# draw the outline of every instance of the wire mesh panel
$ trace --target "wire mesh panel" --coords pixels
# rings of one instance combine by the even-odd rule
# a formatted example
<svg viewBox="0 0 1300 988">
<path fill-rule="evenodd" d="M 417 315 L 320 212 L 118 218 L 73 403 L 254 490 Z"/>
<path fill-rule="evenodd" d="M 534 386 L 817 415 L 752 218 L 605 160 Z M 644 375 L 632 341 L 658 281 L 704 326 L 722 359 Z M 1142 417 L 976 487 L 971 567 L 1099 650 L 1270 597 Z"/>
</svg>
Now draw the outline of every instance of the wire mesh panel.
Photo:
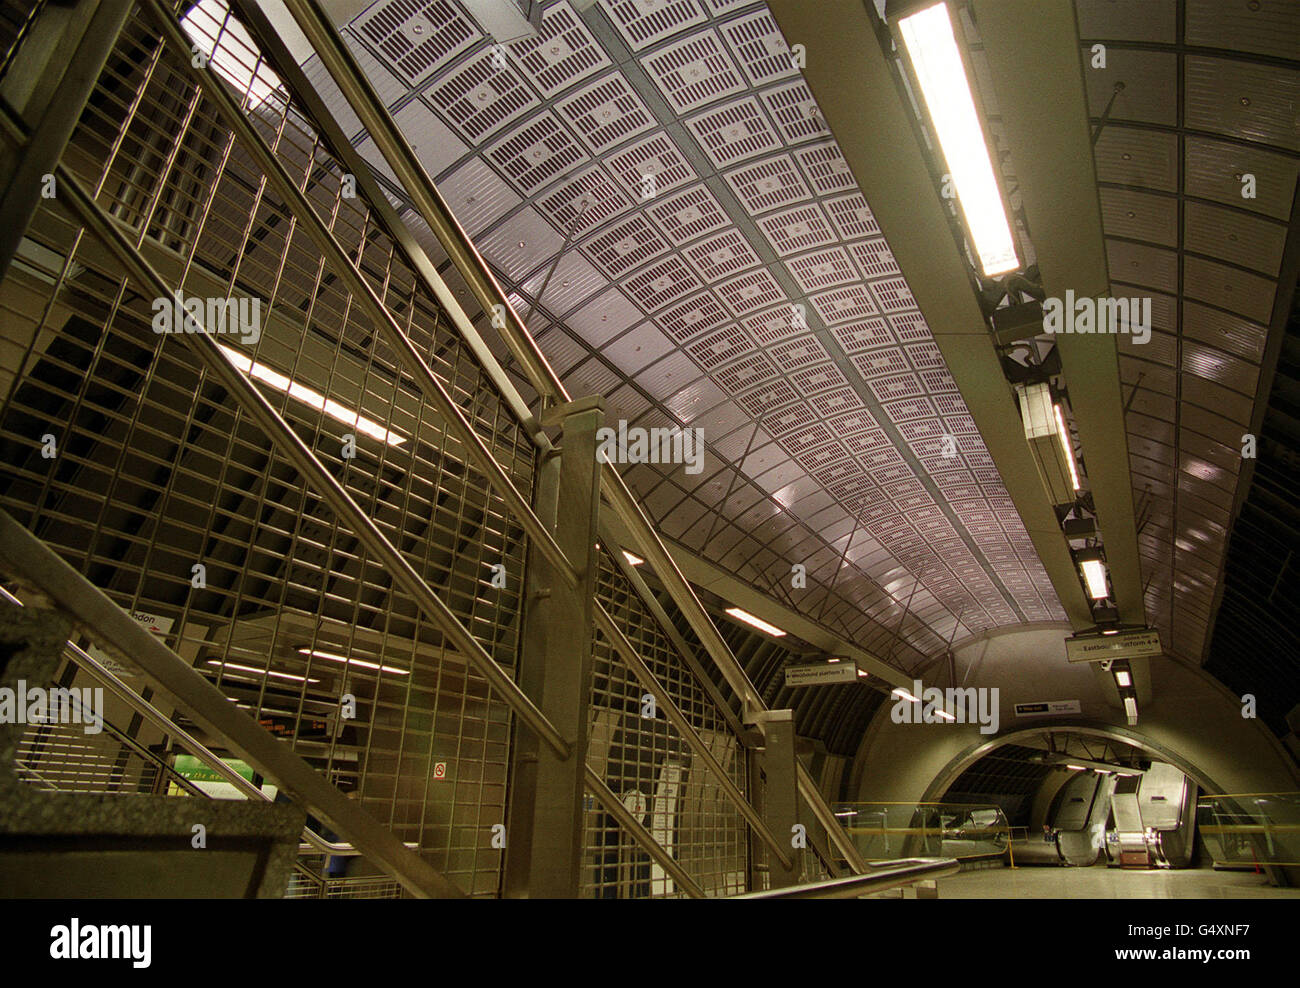
<svg viewBox="0 0 1300 988">
<path fill-rule="evenodd" d="M 746 890 L 746 824 L 717 781 L 674 728 L 608 640 L 598 632 L 593 640 L 593 688 L 590 721 L 589 763 L 597 767 L 612 791 L 708 895 L 729 895 Z M 746 778 L 743 749 L 730 727 L 626 579 L 616 569 L 607 552 L 602 549 L 598 598 L 732 780 L 744 791 Z M 589 797 L 584 840 L 583 895 L 598 898 L 672 897 L 682 894 L 671 877 L 627 836 L 595 800 Z"/>
<path fill-rule="evenodd" d="M 0 504 L 263 724 L 340 785 L 470 894 L 495 894 L 502 851 L 492 847 L 491 827 L 504 819 L 509 709 L 415 605 L 222 386 L 206 373 L 182 330 L 185 310 L 200 313 L 233 365 L 248 377 L 492 657 L 509 668 L 515 661 L 525 548 L 523 533 L 397 359 L 335 269 L 183 69 L 191 53 L 166 50 L 137 12 L 117 42 L 63 160 L 179 295 L 165 299 L 122 275 L 120 263 L 54 199 L 43 201 L 0 292 L 1 344 L 9 349 L 0 420 Z M 531 491 L 535 449 L 413 268 L 280 80 L 228 21 L 208 27 L 207 50 L 258 130 L 524 496 Z"/>
</svg>

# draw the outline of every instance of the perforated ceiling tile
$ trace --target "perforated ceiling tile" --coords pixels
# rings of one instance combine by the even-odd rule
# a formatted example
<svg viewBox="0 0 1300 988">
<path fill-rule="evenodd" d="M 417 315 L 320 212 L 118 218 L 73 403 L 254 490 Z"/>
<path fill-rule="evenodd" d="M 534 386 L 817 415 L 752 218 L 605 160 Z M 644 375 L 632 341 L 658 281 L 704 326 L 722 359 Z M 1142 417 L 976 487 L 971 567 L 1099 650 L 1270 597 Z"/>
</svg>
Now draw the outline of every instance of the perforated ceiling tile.
<svg viewBox="0 0 1300 988">
<path fill-rule="evenodd" d="M 695 0 L 599 0 L 611 21 L 634 52 L 707 20 L 706 15 Z"/>
<path fill-rule="evenodd" d="M 663 234 L 678 245 L 686 244 L 701 236 L 729 226 L 729 217 L 706 187 L 700 185 L 676 194 L 661 202 L 648 206 L 647 211 L 658 223 Z"/>
<path fill-rule="evenodd" d="M 688 128 L 718 169 L 729 166 L 758 154 L 779 148 L 782 144 L 755 99 L 748 96 L 741 99 L 710 110 L 686 121 Z"/>
<path fill-rule="evenodd" d="M 828 195 L 845 192 L 856 188 L 856 181 L 837 144 L 833 141 L 809 147 L 796 148 L 793 152 L 813 188 L 821 195 Z"/>
<path fill-rule="evenodd" d="M 747 355 L 729 366 L 713 370 L 712 375 L 725 390 L 733 393 L 743 391 L 763 382 L 771 380 L 777 376 L 777 370 L 771 361 L 762 353 L 755 352 Z"/>
<path fill-rule="evenodd" d="M 657 310 L 701 288 L 701 282 L 678 256 L 673 255 L 654 263 L 639 273 L 627 279 L 623 287 L 630 297 L 648 311 Z"/>
<path fill-rule="evenodd" d="M 730 320 L 731 316 L 709 292 L 701 292 L 671 306 L 656 316 L 656 323 L 674 339 L 680 343 L 699 336 L 722 325 Z"/>
<path fill-rule="evenodd" d="M 795 144 L 812 139 L 826 137 L 829 133 L 819 108 L 810 90 L 802 80 L 769 88 L 759 94 L 785 140 L 788 144 Z"/>
<path fill-rule="evenodd" d="M 508 47 L 532 82 L 544 96 L 552 96 L 594 74 L 610 64 L 609 59 L 566 0 L 559 0 L 543 12 L 541 30 L 536 36 L 508 43 Z"/>
<path fill-rule="evenodd" d="M 741 323 L 756 341 L 763 345 L 769 345 L 798 333 L 806 332 L 807 326 L 807 307 L 801 303 L 780 305 L 771 309 L 754 313 L 743 318 Z"/>
<path fill-rule="evenodd" d="M 353 23 L 353 28 L 387 58 L 411 87 L 416 88 L 436 70 L 472 45 L 484 35 L 448 0 L 387 0 Z"/>
<path fill-rule="evenodd" d="M 799 402 L 766 416 L 763 421 L 764 428 L 790 452 L 796 452 L 791 446 L 798 446 L 800 442 L 813 438 L 805 434 L 809 426 L 815 423 L 815 416 L 811 408 L 804 402 Z M 829 441 L 830 433 L 823 426 L 824 434 L 822 441 Z M 798 437 L 792 444 L 791 436 L 798 433 Z M 809 441 L 805 446 L 815 443 Z"/>
<path fill-rule="evenodd" d="M 645 203 L 697 179 L 696 172 L 664 133 L 657 133 L 637 141 L 605 157 L 605 161 L 615 176 L 637 201 Z"/>
<path fill-rule="evenodd" d="M 484 153 L 527 197 L 589 159 L 588 155 L 553 114 L 548 110 L 532 118 Z"/>
<path fill-rule="evenodd" d="M 734 228 L 717 234 L 684 249 L 683 254 L 705 281 L 712 283 L 758 264 L 760 260 L 750 247 L 747 240 Z"/>
<path fill-rule="evenodd" d="M 844 387 L 848 382 L 834 363 L 826 363 L 790 372 L 790 379 L 797 389 L 807 396 L 811 397 Z"/>
<path fill-rule="evenodd" d="M 937 413 L 933 404 L 928 398 L 920 397 L 914 397 L 881 404 L 886 413 L 893 422 L 900 423 L 926 417 L 932 417 Z M 897 382 L 896 387 L 901 390 L 912 386 L 910 382 Z"/>
<path fill-rule="evenodd" d="M 869 381 L 873 378 L 897 374 L 910 369 L 900 350 L 889 348 L 851 356 L 852 362 L 864 379 Z"/>
<path fill-rule="evenodd" d="M 724 47 L 714 30 L 704 30 L 641 58 L 642 66 L 673 109 L 679 113 L 685 113 L 722 98 L 736 94 L 746 88 L 743 79 L 727 55 Z"/>
<path fill-rule="evenodd" d="M 843 349 L 849 354 L 860 350 L 894 344 L 895 339 L 884 319 L 876 317 L 861 320 L 832 328 L 831 333 Z"/>
<path fill-rule="evenodd" d="M 813 305 L 821 319 L 829 326 L 860 319 L 877 313 L 877 307 L 864 285 L 857 284 L 833 290 L 809 297 L 809 302 Z"/>
<path fill-rule="evenodd" d="M 752 342 L 739 328 L 732 324 L 710 333 L 693 343 L 687 345 L 686 350 L 706 372 L 711 372 L 731 360 L 751 351 L 753 347 Z"/>
<path fill-rule="evenodd" d="M 842 247 L 832 247 L 789 259 L 785 264 L 805 294 L 858 280 L 858 274 L 847 253 Z"/>
<path fill-rule="evenodd" d="M 811 364 L 828 360 L 829 355 L 822 344 L 810 333 L 782 343 L 769 346 L 766 351 L 782 370 L 788 373 Z"/>
<path fill-rule="evenodd" d="M 788 382 L 780 380 L 766 382 L 749 393 L 736 395 L 735 400 L 738 405 L 752 416 L 759 416 L 770 410 L 781 407 L 798 399 L 798 395 Z"/>
<path fill-rule="evenodd" d="M 826 246 L 834 243 L 836 238 L 819 206 L 814 202 L 759 218 L 756 223 L 778 255 L 785 257 L 811 248 Z"/>
<path fill-rule="evenodd" d="M 870 283 L 871 291 L 879 306 L 881 311 L 887 314 L 899 313 L 913 308 L 917 305 L 903 277 L 876 281 Z M 901 334 L 899 339 L 906 339 Z"/>
<path fill-rule="evenodd" d="M 785 294 L 781 287 L 766 269 L 760 269 L 739 276 L 728 281 L 716 285 L 714 289 L 725 304 L 738 316 L 742 316 L 785 300 Z"/>
<path fill-rule="evenodd" d="M 759 86 L 795 75 L 798 71 L 789 46 L 771 14 L 765 8 L 720 24 L 719 30 L 752 84 Z"/>
<path fill-rule="evenodd" d="M 880 231 L 873 215 L 863 196 L 859 192 L 854 194 L 828 199 L 823 203 L 841 237 L 845 239 L 878 235 Z"/>
<path fill-rule="evenodd" d="M 599 156 L 616 146 L 657 126 L 657 122 L 644 103 L 620 73 L 611 73 L 583 87 L 572 94 L 556 101 L 554 107 L 561 117 L 570 123 L 593 154 Z"/>
<path fill-rule="evenodd" d="M 494 55 L 493 51 L 485 50 L 463 62 L 458 68 L 442 77 L 425 92 L 427 99 L 470 144 L 476 144 L 538 105 L 539 101 L 516 71 Z"/>
<path fill-rule="evenodd" d="M 471 236 L 475 236 L 521 202 L 521 198 L 483 161 L 475 156 L 438 184 L 440 190 L 458 221 Z"/>
<path fill-rule="evenodd" d="M 612 279 L 617 279 L 668 252 L 670 246 L 641 213 L 635 213 L 629 218 L 618 222 L 600 232 L 585 243 L 582 248 L 596 264 L 609 274 Z"/>
<path fill-rule="evenodd" d="M 572 179 L 564 180 L 557 188 L 538 199 L 538 206 L 561 229 L 576 237 L 631 208 L 631 202 L 612 182 L 599 166 L 595 165 L 584 170 Z"/>
<path fill-rule="evenodd" d="M 569 315 L 566 319 L 567 326 L 594 347 L 599 347 L 641 319 L 643 315 L 618 288 L 612 288 L 577 312 Z"/>
<path fill-rule="evenodd" d="M 810 190 L 796 170 L 790 155 L 781 155 L 776 157 L 765 159 L 724 174 L 726 180 L 751 215 L 756 216 L 762 213 L 811 198 Z"/>
<path fill-rule="evenodd" d="M 901 273 L 894 256 L 883 238 L 874 238 L 869 240 L 848 243 L 847 247 L 864 278 L 868 279 L 895 276 Z"/>
<path fill-rule="evenodd" d="M 672 349 L 672 343 L 652 324 L 647 322 L 629 332 L 622 337 L 603 348 L 602 353 L 607 359 L 626 374 L 634 375 L 645 367 L 661 358 Z"/>
</svg>

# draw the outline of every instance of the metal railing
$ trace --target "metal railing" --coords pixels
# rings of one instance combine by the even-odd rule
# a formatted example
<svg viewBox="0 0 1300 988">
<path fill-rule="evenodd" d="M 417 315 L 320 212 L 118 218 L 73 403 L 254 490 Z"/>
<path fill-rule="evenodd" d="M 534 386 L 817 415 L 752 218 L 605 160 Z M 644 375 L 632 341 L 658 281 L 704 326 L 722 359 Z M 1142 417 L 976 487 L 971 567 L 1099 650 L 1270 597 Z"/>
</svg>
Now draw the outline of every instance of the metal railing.
<svg viewBox="0 0 1300 988">
<path fill-rule="evenodd" d="M 732 899 L 753 900 L 786 899 L 828 899 L 857 898 L 952 875 L 960 871 L 960 864 L 955 858 L 909 858 L 890 861 L 869 863 L 867 873 L 829 879 L 824 881 L 742 894 L 728 897 Z"/>
<path fill-rule="evenodd" d="M 293 379 L 311 379 L 314 358 L 333 386 L 360 360 L 360 381 L 353 384 L 361 413 L 381 419 L 382 435 L 416 438 L 432 429 L 462 465 L 455 537 L 460 538 L 471 490 L 470 469 L 492 498 L 482 519 L 499 525 L 503 559 L 520 560 L 525 536 L 571 586 L 576 573 L 518 487 L 532 476 L 510 427 L 544 452 L 551 444 L 424 254 L 327 120 L 310 120 L 293 91 L 292 60 L 276 61 L 277 43 L 253 7 L 243 12 L 289 86 L 254 106 L 253 86 L 272 72 L 264 54 L 251 52 L 250 81 L 237 100 L 210 63 L 205 69 L 190 62 L 190 44 L 160 0 L 145 0 L 148 21 L 130 21 L 118 53 L 147 51 L 151 30 L 162 31 L 165 47 L 106 68 L 74 141 L 56 171 L 61 201 L 42 207 L 32 226 L 47 254 L 27 252 L 23 270 L 54 287 L 31 337 L 31 356 L 56 307 L 74 294 L 111 328 L 98 339 L 88 333 L 83 347 L 94 368 L 121 366 L 119 336 L 140 290 L 166 299 L 182 287 L 254 291 L 269 299 L 273 323 L 250 365 L 294 368 Z M 434 539 L 426 533 L 422 560 L 410 550 L 409 515 L 418 475 L 402 463 L 405 453 L 381 442 L 375 469 L 361 477 L 350 460 L 324 455 L 321 424 L 292 404 L 290 393 L 272 400 L 222 351 L 207 325 L 186 311 L 183 339 L 198 357 L 200 370 L 190 411 L 181 416 L 189 434 L 209 437 L 220 446 L 224 413 L 207 394 L 212 388 L 238 399 L 225 451 L 212 457 L 225 475 L 257 450 L 259 436 L 274 452 L 262 466 L 258 513 L 285 512 L 266 491 L 277 471 L 279 484 L 301 477 L 316 492 L 293 519 L 280 598 L 261 601 L 243 588 L 254 577 L 247 559 L 231 568 L 238 586 L 223 613 L 248 627 L 217 642 L 194 621 L 207 613 L 185 602 L 170 635 L 172 651 L 117 610 L 106 597 L 78 600 L 85 588 L 28 545 L 5 558 L 110 646 L 135 657 L 152 681 L 174 695 L 180 707 L 282 783 L 267 758 L 297 779 L 310 764 L 274 758 L 247 730 L 254 722 L 226 717 L 232 706 L 194 670 L 208 653 L 221 683 L 239 691 L 241 706 L 273 724 L 286 721 L 293 748 L 332 777 L 351 771 L 362 788 L 363 799 L 388 799 L 390 828 L 423 836 L 433 826 L 452 874 L 454 860 L 465 858 L 471 893 L 488 891 L 477 845 L 456 844 L 455 807 L 504 800 L 505 734 L 510 713 L 564 758 L 569 744 L 513 681 L 507 608 L 484 621 L 473 579 L 457 607 L 447 606 L 429 575 Z M 547 405 L 570 399 L 508 300 L 399 134 L 388 114 L 315 3 L 293 3 L 290 7 L 475 295 L 509 314 L 503 337 Z M 705 777 L 741 835 L 747 826 L 784 866 L 790 855 L 743 793 L 741 739 L 722 708 L 708 729 L 689 718 L 668 682 L 638 652 L 625 619 L 596 604 L 599 634 L 638 685 L 655 698 L 691 766 L 686 777 L 695 786 Z M 604 498 L 750 717 L 766 709 L 705 610 L 612 465 L 602 470 Z M 627 807 L 606 781 L 605 767 L 585 767 L 589 790 L 621 830 L 662 870 L 659 887 L 691 895 L 731 891 L 742 868 L 712 866 L 726 875 L 693 877 L 678 858 L 688 847 L 665 848 L 664 828 Z M 462 767 L 479 766 L 477 778 L 457 778 L 450 823 L 428 823 L 438 739 L 437 710 L 454 695 L 442 685 L 447 663 L 454 654 L 463 688 L 454 729 L 457 753 L 476 745 L 484 753 Z M 304 722 L 328 709 L 324 685 L 314 694 L 309 684 L 366 685 L 375 715 L 349 771 L 336 722 L 318 743 L 301 737 Z M 30 391 L 56 395 L 57 378 L 83 358 L 46 356 L 48 382 L 18 373 L 5 404 L 7 442 L 31 441 L 20 433 L 44 410 Z M 409 888 L 454 890 L 362 820 L 344 812 L 361 848 L 401 875 Z M 122 465 L 130 452 L 168 465 L 168 452 L 138 453 L 162 434 L 138 406 L 113 423 L 122 458 L 105 479 L 109 496 L 123 484 Z M 657 624 L 684 685 L 695 659 L 642 580 L 629 574 L 630 595 L 641 600 L 643 624 Z M 347 660 L 345 678 L 329 679 L 316 658 L 331 646 L 349 654 L 360 641 L 356 613 L 372 614 L 379 628 L 371 673 Z M 805 804 L 853 870 L 865 867 L 806 770 L 799 765 L 799 788 Z M 76 417 L 100 408 L 90 372 L 66 411 L 65 455 L 77 459 L 83 477 L 105 469 L 71 441 L 84 429 Z M 314 602 L 290 569 L 323 550 L 325 561 L 313 565 L 330 578 L 342 578 L 330 560 L 341 552 L 354 590 L 334 595 L 324 586 Z M 77 493 L 74 481 L 26 469 L 5 505 Z M 158 543 L 144 544 L 137 584 L 112 596 L 133 611 L 151 603 L 149 561 Z M 141 396 L 194 375 L 170 370 L 156 340 Z M 410 642 L 404 692 L 388 674 L 395 639 Z M 411 805 L 416 820 L 399 816 L 405 781 L 423 771 L 425 795 Z M 313 786 L 311 804 L 336 823 L 346 803 Z M 419 661 L 421 639 L 428 635 L 441 658 L 434 686 Z M 481 740 L 468 731 L 467 701 L 483 683 Z M 398 605 L 367 603 L 374 594 L 400 590 L 405 635 L 391 634 Z M 0 124 L 13 145 L 31 139 L 29 130 L 10 112 L 0 113 Z M 372 193 L 373 203 L 350 203 L 342 192 L 344 174 Z M 379 712 L 390 710 L 400 721 L 389 748 L 374 739 L 381 734 Z M 338 319 L 332 353 L 313 356 L 322 325 Z M 104 549 L 59 546 L 64 554 L 85 552 L 85 568 L 102 567 Z M 239 545 L 210 520 L 202 533 L 204 544 Z M 288 665 L 281 652 L 296 633 L 307 656 Z M 160 498 L 180 498 L 182 485 L 174 471 L 161 487 Z M 272 616 L 254 645 L 252 616 L 263 609 Z M 462 382 L 462 360 L 489 388 Z M 444 594 L 461 592 L 449 560 Z M 177 726 L 159 710 L 152 726 L 166 732 Z M 94 539 L 115 530 L 101 510 Z M 738 859 L 743 840 L 725 839 L 725 853 Z M 440 484 L 456 464 L 440 458 L 436 464 Z M 498 410 L 484 409 L 484 391 L 496 393 Z M 366 796 L 387 779 L 391 797 Z M 416 728 L 411 722 L 434 710 L 431 726 Z M 86 295 L 86 272 L 97 278 L 97 294 Z M 324 504 L 333 520 L 315 517 L 314 503 Z M 336 602 L 352 598 L 352 621 Z M 400 507 L 385 498 L 385 489 L 398 490 Z M 312 620 L 296 626 L 287 615 L 299 613 Z M 261 653 L 256 668 L 236 660 Z M 428 737 L 418 756 L 407 745 Z M 715 797 L 698 794 L 697 810 Z"/>
</svg>

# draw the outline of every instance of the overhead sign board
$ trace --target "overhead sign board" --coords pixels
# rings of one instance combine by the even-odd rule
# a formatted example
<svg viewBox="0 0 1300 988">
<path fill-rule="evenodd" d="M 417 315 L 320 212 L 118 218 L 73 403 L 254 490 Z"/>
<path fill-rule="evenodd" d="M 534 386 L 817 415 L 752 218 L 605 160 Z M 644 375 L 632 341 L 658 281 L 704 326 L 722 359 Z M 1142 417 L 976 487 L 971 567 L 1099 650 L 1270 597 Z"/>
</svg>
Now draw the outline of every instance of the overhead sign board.
<svg viewBox="0 0 1300 988">
<path fill-rule="evenodd" d="M 1146 630 L 1122 632 L 1112 635 L 1099 635 L 1073 636 L 1065 639 L 1068 662 L 1087 662 L 1159 656 L 1164 653 L 1157 630 Z"/>
<path fill-rule="evenodd" d="M 1048 716 L 1081 713 L 1081 706 L 1079 700 L 1061 700 L 1059 701 L 1045 701 L 1021 703 L 1014 704 L 1015 716 L 1022 717 Z"/>
<path fill-rule="evenodd" d="M 785 686 L 796 687 L 826 685 L 841 683 L 856 682 L 858 678 L 856 664 L 850 661 L 838 661 L 793 666 L 785 668 Z"/>
</svg>

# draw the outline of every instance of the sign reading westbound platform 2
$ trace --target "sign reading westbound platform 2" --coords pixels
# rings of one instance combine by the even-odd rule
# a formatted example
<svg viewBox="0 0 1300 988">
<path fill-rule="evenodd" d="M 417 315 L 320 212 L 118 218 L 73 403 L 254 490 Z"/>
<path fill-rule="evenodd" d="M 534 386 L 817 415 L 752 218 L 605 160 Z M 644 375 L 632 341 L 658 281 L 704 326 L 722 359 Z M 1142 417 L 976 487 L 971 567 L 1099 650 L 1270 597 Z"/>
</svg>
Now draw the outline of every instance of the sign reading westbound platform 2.
<svg viewBox="0 0 1300 988">
<path fill-rule="evenodd" d="M 1073 636 L 1065 639 L 1068 662 L 1086 662 L 1159 656 L 1163 654 L 1158 631 L 1154 630 L 1119 632 L 1113 635 L 1099 635 Z"/>
</svg>

